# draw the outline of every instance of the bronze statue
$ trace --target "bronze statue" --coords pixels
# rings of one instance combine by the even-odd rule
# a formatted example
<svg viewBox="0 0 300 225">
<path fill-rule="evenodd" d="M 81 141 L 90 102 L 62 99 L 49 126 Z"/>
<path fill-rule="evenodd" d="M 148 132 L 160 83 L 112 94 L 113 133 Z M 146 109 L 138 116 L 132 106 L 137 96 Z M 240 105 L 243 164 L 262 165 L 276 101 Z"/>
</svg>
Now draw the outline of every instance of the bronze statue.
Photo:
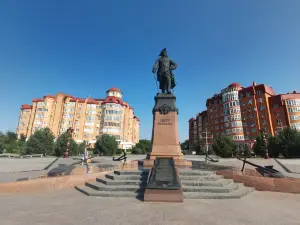
<svg viewBox="0 0 300 225">
<path fill-rule="evenodd" d="M 171 89 L 172 89 L 176 86 L 174 74 L 173 74 L 172 70 L 174 70 L 177 68 L 177 64 L 175 62 L 168 58 L 167 52 L 166 48 L 164 48 L 159 55 L 160 57 L 161 58 L 157 59 L 152 71 L 155 74 L 157 70 L 157 80 L 159 83 L 159 89 L 161 89 L 163 94 L 167 91 L 168 95 L 169 94 L 171 93 Z"/>
</svg>

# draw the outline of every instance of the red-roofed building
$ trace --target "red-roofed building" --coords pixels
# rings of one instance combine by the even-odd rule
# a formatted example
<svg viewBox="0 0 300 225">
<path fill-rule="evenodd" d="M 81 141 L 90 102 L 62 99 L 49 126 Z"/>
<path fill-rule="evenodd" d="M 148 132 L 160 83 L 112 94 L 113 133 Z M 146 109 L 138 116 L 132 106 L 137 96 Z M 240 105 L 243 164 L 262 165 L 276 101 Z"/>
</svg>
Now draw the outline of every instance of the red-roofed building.
<svg viewBox="0 0 300 225">
<path fill-rule="evenodd" d="M 300 94 L 295 91 L 291 93 L 276 95 L 272 87 L 264 84 L 256 84 L 254 81 L 251 86 L 243 87 L 238 83 L 232 83 L 218 93 L 207 99 L 206 104 L 207 110 L 197 114 L 196 120 L 193 118 L 189 120 L 189 132 L 190 144 L 196 143 L 197 140 L 201 145 L 201 132 L 203 132 L 203 121 L 202 117 L 206 119 L 207 126 L 206 126 L 208 133 L 214 136 L 221 135 L 231 136 L 233 140 L 239 143 L 243 142 L 248 143 L 252 143 L 260 132 L 262 130 L 269 134 L 274 135 L 284 127 L 293 127 L 300 130 Z M 195 130 L 195 125 L 191 125 L 196 123 L 197 133 Z"/>
<path fill-rule="evenodd" d="M 22 134 L 28 137 L 41 128 L 49 127 L 53 134 L 57 137 L 66 131 L 70 127 L 74 129 L 73 136 L 74 140 L 78 142 L 86 141 L 92 144 L 96 142 L 97 136 L 108 134 L 116 137 L 120 148 L 132 148 L 139 140 L 139 133 L 140 121 L 134 114 L 134 109 L 127 103 L 122 101 L 122 92 L 117 88 L 110 88 L 106 93 L 106 98 L 75 98 L 74 96 L 62 93 L 57 93 L 55 96 L 51 95 L 46 95 L 42 98 L 36 98 L 32 100 L 32 105 L 25 104 L 21 106 L 20 117 L 17 132 L 19 136 Z"/>
</svg>

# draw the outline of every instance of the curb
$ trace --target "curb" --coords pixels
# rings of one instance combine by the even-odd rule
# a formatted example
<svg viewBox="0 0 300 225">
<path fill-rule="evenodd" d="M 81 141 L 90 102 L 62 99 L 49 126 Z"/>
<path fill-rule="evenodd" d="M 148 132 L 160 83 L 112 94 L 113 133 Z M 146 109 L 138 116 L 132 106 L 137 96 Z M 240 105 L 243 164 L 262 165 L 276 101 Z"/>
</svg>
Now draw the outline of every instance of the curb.
<svg viewBox="0 0 300 225">
<path fill-rule="evenodd" d="M 279 161 L 275 158 L 273 159 L 288 173 L 294 173 L 291 171 Z"/>
</svg>

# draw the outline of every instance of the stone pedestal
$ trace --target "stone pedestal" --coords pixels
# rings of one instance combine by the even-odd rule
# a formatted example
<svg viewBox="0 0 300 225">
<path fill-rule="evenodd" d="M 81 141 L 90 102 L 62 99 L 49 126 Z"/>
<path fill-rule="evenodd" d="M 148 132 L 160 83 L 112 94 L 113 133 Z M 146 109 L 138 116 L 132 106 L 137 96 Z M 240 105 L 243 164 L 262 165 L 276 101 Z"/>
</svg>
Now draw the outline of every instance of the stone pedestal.
<svg viewBox="0 0 300 225">
<path fill-rule="evenodd" d="M 152 148 L 151 153 L 149 153 L 146 160 L 144 160 L 144 167 L 152 168 L 154 164 L 154 160 L 158 157 L 163 158 L 173 158 L 176 167 L 191 167 L 191 161 L 184 161 L 184 156 L 181 151 L 178 134 L 178 110 L 176 106 L 176 97 L 172 94 L 158 94 L 155 98 L 155 105 L 153 109 L 153 121 L 152 144 Z"/>
</svg>

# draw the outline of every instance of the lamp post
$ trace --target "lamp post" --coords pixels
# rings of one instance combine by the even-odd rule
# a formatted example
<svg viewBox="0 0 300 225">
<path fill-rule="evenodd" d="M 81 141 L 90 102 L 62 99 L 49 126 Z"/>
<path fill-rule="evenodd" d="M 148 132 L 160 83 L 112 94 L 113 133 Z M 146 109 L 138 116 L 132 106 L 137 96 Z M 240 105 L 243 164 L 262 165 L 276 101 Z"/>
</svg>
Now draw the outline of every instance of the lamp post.
<svg viewBox="0 0 300 225">
<path fill-rule="evenodd" d="M 208 133 L 207 128 L 205 128 L 205 132 L 201 132 L 204 133 L 205 133 L 206 148 L 206 154 L 205 161 L 207 164 L 208 158 L 208 138 L 213 139 L 213 135 L 209 136 L 208 137 Z"/>
</svg>

